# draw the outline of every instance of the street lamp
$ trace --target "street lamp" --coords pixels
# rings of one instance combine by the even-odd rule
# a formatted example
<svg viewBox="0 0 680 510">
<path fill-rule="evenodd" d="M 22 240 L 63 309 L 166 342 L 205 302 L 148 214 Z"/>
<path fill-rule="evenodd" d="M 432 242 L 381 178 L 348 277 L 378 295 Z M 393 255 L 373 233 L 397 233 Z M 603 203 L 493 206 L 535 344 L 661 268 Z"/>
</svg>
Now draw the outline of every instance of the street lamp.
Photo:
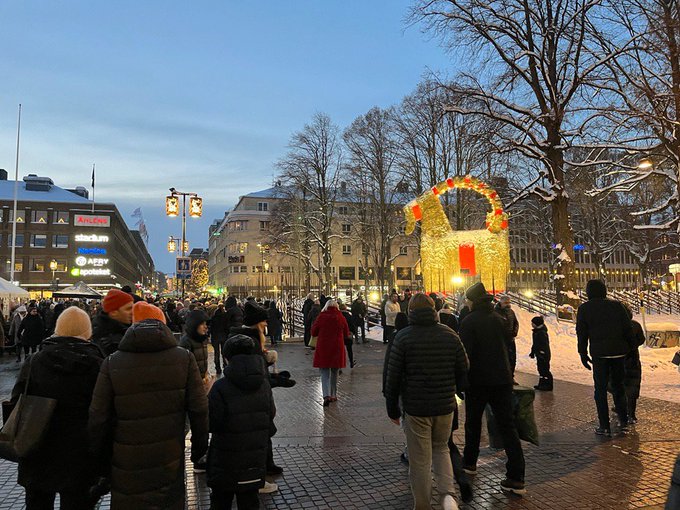
<svg viewBox="0 0 680 510">
<path fill-rule="evenodd" d="M 188 250 L 188 243 L 186 240 L 186 198 L 190 197 L 190 216 L 194 218 L 200 218 L 202 215 L 202 199 L 196 193 L 190 192 L 183 192 L 176 190 L 174 187 L 169 189 L 171 194 L 166 197 L 166 215 L 169 217 L 175 217 L 179 215 L 179 197 L 182 197 L 182 231 L 180 251 L 183 258 Z M 182 279 L 182 298 L 184 298 L 185 290 L 185 281 Z M 168 244 L 168 250 L 173 253 L 170 241 Z M 174 247 L 176 250 L 176 243 Z"/>
<path fill-rule="evenodd" d="M 58 266 L 58 262 L 54 259 L 52 259 L 49 264 L 49 267 L 52 272 L 52 285 L 54 289 L 55 279 L 55 271 L 57 270 Z"/>
<path fill-rule="evenodd" d="M 648 170 L 652 168 L 653 168 L 654 164 L 652 159 L 647 157 L 641 159 L 638 163 L 638 168 L 642 170 Z"/>
</svg>

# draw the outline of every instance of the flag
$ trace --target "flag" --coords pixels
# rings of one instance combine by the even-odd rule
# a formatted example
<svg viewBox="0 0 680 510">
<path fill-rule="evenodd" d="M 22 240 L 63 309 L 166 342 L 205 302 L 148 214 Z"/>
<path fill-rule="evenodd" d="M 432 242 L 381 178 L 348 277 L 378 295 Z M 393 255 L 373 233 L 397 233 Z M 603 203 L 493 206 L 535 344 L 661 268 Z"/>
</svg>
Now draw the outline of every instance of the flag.
<svg viewBox="0 0 680 510">
<path fill-rule="evenodd" d="M 91 179 L 92 183 L 91 185 L 94 190 L 95 186 L 95 165 L 93 164 L 92 174 Z"/>
<path fill-rule="evenodd" d="M 131 217 L 136 218 L 141 218 L 142 216 L 141 208 L 139 207 L 132 212 L 132 213 Z"/>
</svg>

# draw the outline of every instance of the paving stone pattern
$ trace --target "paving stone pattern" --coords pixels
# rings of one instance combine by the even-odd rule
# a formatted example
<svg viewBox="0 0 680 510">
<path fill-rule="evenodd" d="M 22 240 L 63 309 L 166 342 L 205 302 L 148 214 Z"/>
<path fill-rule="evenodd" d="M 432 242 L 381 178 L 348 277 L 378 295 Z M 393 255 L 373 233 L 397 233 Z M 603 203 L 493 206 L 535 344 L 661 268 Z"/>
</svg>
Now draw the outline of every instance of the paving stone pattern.
<svg viewBox="0 0 680 510">
<path fill-rule="evenodd" d="M 398 461 L 405 442 L 402 430 L 387 419 L 381 392 L 384 346 L 378 342 L 354 347 L 359 367 L 344 370 L 339 381 L 339 401 L 327 408 L 322 407 L 318 372 L 311 367 L 313 355 L 300 344 L 292 342 L 279 346 L 279 369 L 290 370 L 298 383 L 293 389 L 275 388 L 278 434 L 274 437 L 275 461 L 285 469 L 284 475 L 271 480 L 278 484 L 279 492 L 261 496 L 262 506 L 268 509 L 410 509 L 412 500 L 408 484 L 408 467 Z M 593 435 L 595 411 L 591 387 L 556 380 L 554 393 L 537 393 L 535 404 L 536 419 L 541 435 L 541 447 L 524 444 L 527 465 L 526 478 L 528 493 L 522 498 L 503 495 L 498 486 L 504 474 L 504 454 L 484 447 L 489 441 L 483 437 L 478 473 L 473 479 L 475 497 L 470 505 L 461 504 L 461 509 L 514 509 L 553 510 L 663 508 L 675 457 L 680 452 L 679 405 L 644 397 L 638 404 L 638 423 L 635 432 L 605 440 Z M 23 489 L 16 484 L 16 465 L 0 460 L 0 509 L 23 509 Z M 187 471 L 187 509 L 209 509 L 209 490 L 205 484 L 205 475 L 194 475 L 189 467 Z M 0 362 L 0 397 L 7 398 L 19 367 L 6 358 Z M 517 374 L 521 384 L 534 385 L 537 378 L 534 374 Z M 460 446 L 465 442 L 461 430 L 453 435 Z M 102 501 L 100 508 L 109 509 L 108 497 Z"/>
</svg>

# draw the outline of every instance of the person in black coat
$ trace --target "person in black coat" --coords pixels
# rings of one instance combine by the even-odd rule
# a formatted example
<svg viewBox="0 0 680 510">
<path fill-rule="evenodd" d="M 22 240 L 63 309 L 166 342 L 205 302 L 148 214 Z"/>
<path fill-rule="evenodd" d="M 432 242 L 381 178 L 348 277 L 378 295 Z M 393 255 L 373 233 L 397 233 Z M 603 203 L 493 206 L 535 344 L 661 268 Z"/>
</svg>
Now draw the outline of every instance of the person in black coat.
<svg viewBox="0 0 680 510">
<path fill-rule="evenodd" d="M 548 332 L 542 316 L 537 316 L 531 319 L 532 327 L 532 348 L 529 356 L 536 359 L 537 365 L 537 369 L 539 373 L 539 383 L 533 387 L 541 391 L 553 391 L 553 377 L 550 370 L 551 353 L 550 348 Z"/>
<path fill-rule="evenodd" d="M 316 319 L 321 312 L 321 308 L 319 300 L 315 300 L 312 305 L 305 321 L 305 328 L 308 328 L 310 332 L 310 340 L 311 338 L 311 329 Z M 308 340 L 307 345 L 310 344 Z"/>
<path fill-rule="evenodd" d="M 613 394 L 615 407 L 621 428 L 626 429 L 628 418 L 626 396 L 624 383 L 625 373 L 625 357 L 633 349 L 633 336 L 631 319 L 620 301 L 608 299 L 606 286 L 603 280 L 594 280 L 587 281 L 586 290 L 588 301 L 579 306 L 577 313 L 576 328 L 579 355 L 585 368 L 593 371 L 593 376 L 595 389 L 594 394 L 599 422 L 599 426 L 594 432 L 599 435 L 611 435 L 607 389 L 609 384 Z"/>
<path fill-rule="evenodd" d="M 259 508 L 258 489 L 265 487 L 265 481 L 268 445 L 271 433 L 271 424 L 276 412 L 266 367 L 263 358 L 256 351 L 255 344 L 251 338 L 243 335 L 234 335 L 228 339 L 224 346 L 224 352 L 228 361 L 223 378 L 214 383 L 208 397 L 211 439 L 207 459 L 207 484 L 211 489 L 211 510 L 226 510 L 232 508 L 232 500 L 236 497 L 238 510 Z M 275 484 L 270 484 L 269 491 L 276 490 Z"/>
<path fill-rule="evenodd" d="M 233 296 L 229 296 L 225 303 L 227 328 L 227 332 L 234 328 L 241 327 L 243 324 L 243 312 L 242 308 L 238 304 L 236 298 Z"/>
<path fill-rule="evenodd" d="M 632 311 L 628 305 L 623 303 L 632 323 L 632 329 L 633 347 L 624 359 L 624 386 L 627 400 L 628 422 L 632 424 L 637 423 L 636 408 L 640 393 L 642 369 L 639 352 L 639 347 L 645 344 L 645 336 L 642 327 L 639 322 L 632 320 L 633 315 Z"/>
<path fill-rule="evenodd" d="M 53 508 L 56 494 L 60 493 L 61 509 L 82 510 L 94 508 L 96 501 L 90 498 L 88 494 L 102 468 L 95 457 L 90 454 L 87 429 L 89 408 L 100 367 L 104 357 L 100 349 L 88 341 L 91 336 L 91 323 L 87 313 L 76 307 L 70 307 L 60 314 L 55 327 L 55 335 L 43 342 L 41 351 L 33 355 L 23 367 L 12 392 L 12 401 L 16 402 L 23 392 L 28 378 L 28 394 L 57 399 L 57 404 L 44 439 L 36 452 L 29 457 L 18 461 L 18 483 L 26 489 L 26 510 Z"/>
<path fill-rule="evenodd" d="M 221 361 L 223 357 L 221 353 L 222 346 L 226 340 L 229 332 L 228 326 L 227 313 L 223 304 L 219 304 L 210 322 L 210 338 L 214 351 L 214 361 L 216 373 L 219 376 L 222 372 Z"/>
<path fill-rule="evenodd" d="M 356 340 L 358 344 L 359 342 L 358 333 L 361 329 L 361 343 L 366 343 L 366 338 L 365 333 L 366 329 L 365 324 L 365 320 L 367 313 L 367 308 L 366 304 L 363 299 L 360 293 L 356 299 L 352 302 L 350 311 L 351 311 L 353 321 L 357 330 L 356 334 L 357 338 Z"/>
<path fill-rule="evenodd" d="M 269 304 L 267 311 L 268 316 L 267 321 L 267 330 L 271 340 L 271 345 L 275 346 L 282 341 L 283 325 L 283 321 L 282 312 L 277 307 L 276 301 L 272 300 Z"/>
<path fill-rule="evenodd" d="M 522 449 L 513 417 L 513 379 L 506 344 L 506 332 L 504 320 L 492 307 L 493 297 L 487 293 L 483 283 L 477 283 L 466 291 L 466 298 L 472 302 L 471 312 L 461 321 L 459 333 L 470 362 L 469 378 L 469 386 L 465 394 L 466 419 L 465 426 L 465 444 L 464 455 L 465 469 L 468 474 L 476 474 L 476 465 L 478 458 L 482 424 L 482 416 L 487 403 L 491 407 L 500 433 L 502 437 L 508 461 L 506 465 L 506 479 L 501 482 L 501 490 L 521 495 L 526 492 L 524 483 L 525 463 Z"/>
<path fill-rule="evenodd" d="M 132 311 L 134 300 L 132 295 L 117 289 L 110 289 L 102 302 L 102 310 L 92 319 L 93 329 L 93 333 L 92 342 L 99 346 L 107 356 L 117 351 L 118 346 L 126 332 L 132 322 Z"/>
<path fill-rule="evenodd" d="M 308 316 L 314 303 L 313 294 L 309 293 L 306 298 L 303 304 L 301 311 L 303 319 L 304 333 L 304 345 L 307 346 L 309 345 L 309 341 L 311 337 L 311 328 L 308 324 Z"/>
<path fill-rule="evenodd" d="M 344 343 L 350 363 L 350 368 L 354 368 L 355 364 L 353 353 L 353 340 L 357 333 L 357 329 L 352 316 L 348 310 L 346 304 L 340 304 L 339 307 L 340 310 L 347 323 L 350 332 L 350 336 L 344 339 Z"/>
<path fill-rule="evenodd" d="M 515 371 L 517 358 L 516 345 L 516 339 L 519 329 L 519 322 L 514 312 L 511 307 L 511 299 L 507 294 L 500 297 L 498 304 L 494 307 L 496 311 L 504 320 L 506 335 L 506 344 L 508 351 L 510 364 L 513 375 Z"/>
<path fill-rule="evenodd" d="M 39 313 L 38 308 L 34 306 L 28 308 L 28 314 L 21 322 L 18 333 L 21 340 L 21 344 L 23 348 L 25 357 L 29 355 L 29 349 L 31 353 L 35 353 L 40 344 L 45 337 L 45 325 L 43 320 Z"/>
</svg>

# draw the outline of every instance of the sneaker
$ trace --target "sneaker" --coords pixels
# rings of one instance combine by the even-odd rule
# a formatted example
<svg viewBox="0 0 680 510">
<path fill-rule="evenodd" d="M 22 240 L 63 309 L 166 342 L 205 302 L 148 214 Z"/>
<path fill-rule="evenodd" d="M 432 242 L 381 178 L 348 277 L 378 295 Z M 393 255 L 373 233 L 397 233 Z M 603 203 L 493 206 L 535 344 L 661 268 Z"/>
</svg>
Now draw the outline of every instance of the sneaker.
<svg viewBox="0 0 680 510">
<path fill-rule="evenodd" d="M 476 466 L 463 466 L 463 469 L 466 474 L 473 476 L 477 474 L 477 470 Z"/>
<path fill-rule="evenodd" d="M 599 427 L 595 429 L 595 434 L 598 435 L 603 436 L 607 436 L 611 437 L 611 431 L 609 428 Z"/>
<path fill-rule="evenodd" d="M 206 473 L 207 464 L 206 462 L 199 462 L 193 464 L 193 472 L 196 474 Z"/>
<path fill-rule="evenodd" d="M 506 478 L 501 482 L 500 486 L 502 491 L 519 495 L 522 495 L 526 493 L 525 485 L 524 482 L 517 481 Z"/>
<path fill-rule="evenodd" d="M 461 498 L 464 503 L 468 503 L 472 501 L 473 497 L 473 493 L 472 486 L 467 482 L 463 482 L 459 484 L 460 494 L 461 492 Z"/>
<path fill-rule="evenodd" d="M 283 468 L 274 464 L 267 466 L 267 470 L 266 471 L 268 475 L 279 475 L 283 473 Z"/>
<path fill-rule="evenodd" d="M 442 509 L 445 510 L 458 510 L 458 506 L 455 500 L 452 495 L 449 494 L 444 497 L 442 501 Z"/>
<path fill-rule="evenodd" d="M 278 491 L 278 486 L 277 484 L 265 481 L 264 487 L 261 488 L 257 491 L 261 494 L 269 494 Z"/>
</svg>

